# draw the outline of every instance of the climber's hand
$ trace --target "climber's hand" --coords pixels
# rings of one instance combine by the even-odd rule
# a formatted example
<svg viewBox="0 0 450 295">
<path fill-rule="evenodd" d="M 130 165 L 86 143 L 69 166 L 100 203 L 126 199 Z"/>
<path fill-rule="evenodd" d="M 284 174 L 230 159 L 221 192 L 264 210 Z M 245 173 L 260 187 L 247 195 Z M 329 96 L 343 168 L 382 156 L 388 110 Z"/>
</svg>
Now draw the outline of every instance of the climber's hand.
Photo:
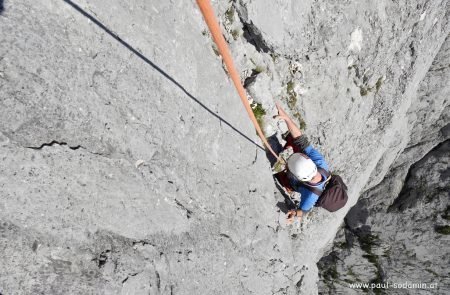
<svg viewBox="0 0 450 295">
<path fill-rule="evenodd" d="M 292 224 L 294 222 L 296 214 L 296 210 L 289 210 L 286 215 L 287 215 L 287 218 L 286 223 L 288 224 Z"/>
<path fill-rule="evenodd" d="M 276 102 L 276 106 L 278 111 L 278 115 L 273 118 L 282 119 L 286 121 L 290 120 L 290 118 L 284 110 L 279 103 L 280 102 Z"/>
</svg>

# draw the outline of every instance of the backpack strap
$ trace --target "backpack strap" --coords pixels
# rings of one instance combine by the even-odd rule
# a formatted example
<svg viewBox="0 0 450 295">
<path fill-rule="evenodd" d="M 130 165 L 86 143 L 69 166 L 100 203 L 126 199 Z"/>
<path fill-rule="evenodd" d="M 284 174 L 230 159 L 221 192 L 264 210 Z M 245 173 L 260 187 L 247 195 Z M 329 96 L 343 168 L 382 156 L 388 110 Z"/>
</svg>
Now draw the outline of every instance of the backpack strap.
<svg viewBox="0 0 450 295">
<path fill-rule="evenodd" d="M 310 185 L 304 182 L 301 182 L 301 186 L 302 185 L 306 187 L 311 191 L 320 197 L 320 196 L 323 192 L 324 191 L 316 187 Z"/>
<path fill-rule="evenodd" d="M 327 182 L 328 182 L 331 177 L 331 173 L 328 171 L 320 167 L 318 167 L 319 174 L 320 172 L 323 176 L 324 174 Z"/>
<path fill-rule="evenodd" d="M 326 185 L 329 181 L 331 178 L 331 173 L 324 169 L 320 167 L 318 167 L 318 172 L 325 176 L 326 180 L 325 181 L 324 189 L 323 190 L 317 187 L 311 185 L 306 182 L 300 182 L 300 184 L 306 187 L 311 191 L 320 197 L 323 192 L 325 189 Z"/>
</svg>

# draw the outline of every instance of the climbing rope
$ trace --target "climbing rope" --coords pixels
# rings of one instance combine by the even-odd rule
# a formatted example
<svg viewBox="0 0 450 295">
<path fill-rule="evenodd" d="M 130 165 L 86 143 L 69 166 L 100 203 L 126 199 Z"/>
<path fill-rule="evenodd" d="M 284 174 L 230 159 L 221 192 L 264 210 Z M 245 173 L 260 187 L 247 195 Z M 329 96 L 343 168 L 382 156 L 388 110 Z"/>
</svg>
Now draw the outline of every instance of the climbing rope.
<svg viewBox="0 0 450 295">
<path fill-rule="evenodd" d="M 197 3 L 202 13 L 206 23 L 218 48 L 220 54 L 237 91 L 246 110 L 259 136 L 267 148 L 275 157 L 279 161 L 283 160 L 276 154 L 268 143 L 259 125 L 248 101 L 245 90 L 241 82 L 240 77 L 236 69 L 227 44 L 221 32 L 221 30 L 209 0 L 197 0 Z"/>
</svg>

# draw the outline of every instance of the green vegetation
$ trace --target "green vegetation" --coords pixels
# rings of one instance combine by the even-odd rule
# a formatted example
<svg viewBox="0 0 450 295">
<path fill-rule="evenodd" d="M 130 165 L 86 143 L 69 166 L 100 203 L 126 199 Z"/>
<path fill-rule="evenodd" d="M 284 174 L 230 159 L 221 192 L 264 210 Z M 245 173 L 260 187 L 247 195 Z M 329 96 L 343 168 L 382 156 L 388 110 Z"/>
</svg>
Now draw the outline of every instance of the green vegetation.
<svg viewBox="0 0 450 295">
<path fill-rule="evenodd" d="M 240 35 L 239 30 L 235 29 L 231 31 L 231 34 L 234 40 L 237 40 L 238 39 Z"/>
<path fill-rule="evenodd" d="M 306 123 L 303 119 L 299 112 L 298 111 L 293 114 L 293 116 L 297 119 L 299 126 L 299 127 L 301 130 L 305 130 L 306 128 Z"/>
<path fill-rule="evenodd" d="M 264 72 L 266 69 L 266 67 L 262 65 L 261 65 L 256 62 L 251 58 L 249 59 L 251 63 L 256 67 L 252 69 L 252 75 L 254 75 Z"/>
<path fill-rule="evenodd" d="M 233 7 L 229 7 L 225 13 L 226 20 L 231 24 L 233 23 L 234 19 L 234 11 Z"/>
<path fill-rule="evenodd" d="M 294 89 L 295 87 L 295 82 L 291 80 L 286 85 L 287 96 L 286 99 L 288 107 L 293 111 L 293 116 L 297 119 L 298 123 L 300 129 L 304 130 L 306 128 L 306 124 L 301 115 L 297 107 L 297 94 Z"/>
<path fill-rule="evenodd" d="M 263 72 L 265 71 L 265 67 L 259 65 L 251 71 L 254 71 L 252 72 L 258 74 Z"/>
<path fill-rule="evenodd" d="M 252 106 L 253 112 L 253 113 L 255 116 L 258 123 L 262 130 L 263 128 L 263 117 L 266 113 L 266 112 L 261 103 L 256 103 L 256 104 L 253 108 Z"/>
<path fill-rule="evenodd" d="M 383 76 L 378 78 L 374 86 L 371 87 L 368 85 L 369 77 L 364 74 L 362 77 L 362 83 L 359 83 L 358 80 L 361 79 L 361 75 L 358 66 L 354 65 L 353 65 L 346 67 L 349 71 L 353 69 L 354 69 L 357 80 L 354 80 L 354 84 L 358 87 L 360 88 L 360 94 L 361 96 L 365 96 L 367 95 L 375 89 L 375 93 L 379 93 L 378 92 L 381 87 L 383 83 L 385 78 Z M 348 89 L 347 92 L 349 92 Z"/>
<path fill-rule="evenodd" d="M 324 277 L 328 279 L 329 280 L 335 280 L 339 278 L 339 273 L 338 275 L 336 264 L 333 264 L 333 267 L 331 267 L 324 273 Z"/>
<path fill-rule="evenodd" d="M 212 48 L 214 53 L 215 53 L 216 56 L 220 56 L 220 54 L 216 45 L 214 44 L 216 43 L 212 44 Z"/>
<path fill-rule="evenodd" d="M 449 235 L 450 233 L 450 226 L 446 225 L 444 226 L 437 226 L 435 229 L 436 232 L 440 234 L 447 235 Z"/>
<path fill-rule="evenodd" d="M 278 159 L 276 163 L 275 163 L 273 167 L 273 171 L 277 173 L 283 171 L 284 167 L 285 169 L 284 163 L 283 163 L 279 160 Z"/>
<path fill-rule="evenodd" d="M 340 243 L 336 243 L 336 247 L 338 247 L 340 249 L 346 249 L 347 247 L 347 243 L 345 242 L 338 242 Z"/>
<path fill-rule="evenodd" d="M 287 102 L 290 109 L 296 109 L 297 97 L 294 95 L 292 95 L 287 98 Z"/>
<path fill-rule="evenodd" d="M 377 265 L 378 261 L 378 256 L 372 253 L 370 253 L 362 255 L 362 257 L 366 258 L 369 262 L 375 265 Z"/>
<path fill-rule="evenodd" d="M 286 86 L 287 94 L 288 95 L 287 102 L 290 109 L 292 110 L 296 109 L 297 97 L 297 95 L 294 89 L 295 85 L 295 84 L 292 80 L 288 82 Z"/>
<path fill-rule="evenodd" d="M 292 112 L 293 117 L 297 120 L 298 125 L 300 129 L 305 130 L 306 126 L 306 123 L 303 119 L 301 115 L 297 106 L 297 94 L 294 89 L 295 87 L 295 82 L 291 80 L 286 85 L 286 89 L 287 95 L 282 97 L 286 102 L 289 108 Z"/>
<path fill-rule="evenodd" d="M 371 89 L 370 88 L 366 88 L 362 86 L 360 86 L 360 95 L 362 96 L 366 96 Z"/>
<path fill-rule="evenodd" d="M 372 252 L 372 246 L 377 245 L 377 244 L 379 241 L 379 240 L 378 236 L 370 234 L 369 234 L 362 236 L 358 236 L 358 240 L 360 244 L 362 250 L 367 253 L 371 254 Z"/>
<path fill-rule="evenodd" d="M 380 77 L 377 81 L 375 85 L 376 91 L 377 93 L 381 87 L 383 83 L 383 79 L 384 81 L 383 77 Z"/>
<path fill-rule="evenodd" d="M 379 242 L 379 236 L 371 234 L 364 235 L 358 236 L 358 240 L 361 248 L 366 254 L 362 256 L 365 258 L 376 267 L 377 271 L 376 272 L 376 277 L 369 282 L 377 284 L 383 282 L 381 275 L 381 266 L 378 255 L 374 254 L 372 250 L 374 245 L 375 247 Z M 382 294 L 384 291 L 381 289 L 372 289 L 377 294 Z"/>
<path fill-rule="evenodd" d="M 293 81 L 292 80 L 288 82 L 287 85 L 287 93 L 289 94 L 294 93 L 294 85 L 295 85 Z"/>
<path fill-rule="evenodd" d="M 337 264 L 338 258 L 335 253 L 336 252 L 332 252 L 330 261 L 328 261 L 325 267 L 326 270 L 324 271 L 322 275 L 323 283 L 331 290 L 335 289 L 333 284 L 339 279 L 339 274 L 337 270 Z"/>
</svg>

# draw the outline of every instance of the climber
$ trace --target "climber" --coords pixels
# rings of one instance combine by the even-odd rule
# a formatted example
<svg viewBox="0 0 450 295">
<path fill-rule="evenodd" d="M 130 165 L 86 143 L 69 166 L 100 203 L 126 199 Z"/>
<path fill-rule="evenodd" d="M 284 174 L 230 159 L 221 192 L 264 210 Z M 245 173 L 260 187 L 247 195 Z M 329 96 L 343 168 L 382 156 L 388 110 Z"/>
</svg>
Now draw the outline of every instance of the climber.
<svg viewBox="0 0 450 295">
<path fill-rule="evenodd" d="M 301 200 L 297 209 L 287 211 L 287 223 L 291 224 L 296 216 L 300 220 L 305 213 L 311 210 L 318 200 L 320 195 L 324 188 L 330 177 L 329 167 L 324 158 L 309 142 L 306 136 L 301 131 L 278 103 L 276 103 L 278 114 L 275 118 L 281 119 L 285 121 L 290 132 L 287 138 L 287 144 L 292 146 L 294 152 L 287 160 L 287 173 L 283 174 L 285 177 L 279 182 L 289 190 L 295 190 L 301 194 Z"/>
<path fill-rule="evenodd" d="M 309 211 L 314 205 L 319 206 L 331 212 L 333 212 L 343 207 L 347 201 L 346 187 L 341 178 L 336 175 L 332 175 L 328 170 L 328 166 L 322 155 L 309 144 L 307 139 L 279 105 L 280 104 L 276 104 L 279 112 L 278 118 L 285 120 L 291 133 L 290 138 L 293 143 L 294 154 L 287 160 L 288 172 L 277 175 L 283 179 L 286 174 L 290 179 L 286 185 L 279 181 L 281 185 L 288 186 L 292 186 L 302 195 L 300 205 L 298 210 L 292 210 L 288 212 L 288 223 L 292 223 L 295 216 L 301 218 L 304 212 Z M 211 5 L 208 0 L 196 0 L 202 13 L 229 74 L 234 84 L 244 106 L 257 132 L 265 146 L 271 164 L 276 161 L 282 162 L 283 161 L 279 155 L 280 151 L 276 152 L 273 145 L 268 141 L 274 142 L 273 138 L 266 139 L 250 106 L 246 92 L 242 84 L 237 70 L 234 65 L 233 60 Z M 281 147 L 278 140 L 275 141 Z"/>
</svg>

